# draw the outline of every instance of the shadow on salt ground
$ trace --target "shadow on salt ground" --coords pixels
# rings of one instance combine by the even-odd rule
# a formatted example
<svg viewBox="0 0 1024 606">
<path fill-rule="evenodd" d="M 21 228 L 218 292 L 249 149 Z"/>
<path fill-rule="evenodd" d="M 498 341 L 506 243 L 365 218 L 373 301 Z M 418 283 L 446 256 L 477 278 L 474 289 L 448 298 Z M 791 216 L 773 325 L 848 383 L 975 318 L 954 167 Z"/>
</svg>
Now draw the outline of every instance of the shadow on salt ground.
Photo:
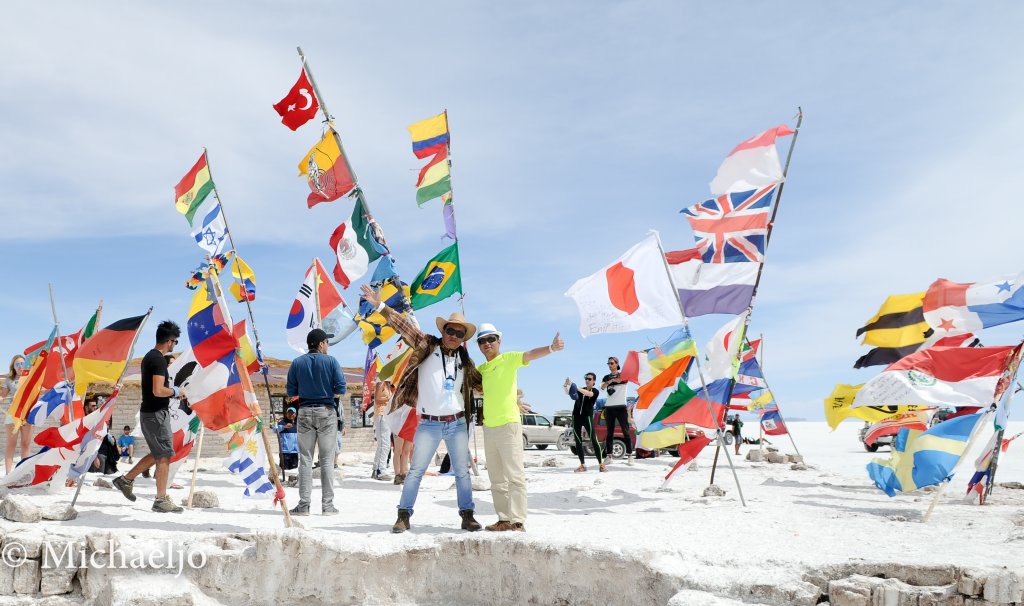
<svg viewBox="0 0 1024 606">
<path fill-rule="evenodd" d="M 909 508 L 904 508 L 898 509 L 894 508 L 872 507 L 855 507 L 833 503 L 823 503 L 815 501 L 799 500 L 792 503 L 796 505 L 804 505 L 826 509 L 838 512 L 856 513 L 879 517 L 898 516 L 905 518 L 909 521 L 916 521 L 922 518 L 922 512 Z M 835 498 L 822 495 L 809 495 L 812 496 L 818 496 L 826 498 Z"/>
<path fill-rule="evenodd" d="M 343 489 L 365 489 L 378 491 L 395 492 L 395 494 L 399 494 L 401 490 L 401 485 L 395 485 L 391 482 L 386 482 L 378 480 L 366 479 L 350 479 L 346 478 L 342 483 Z"/>
<path fill-rule="evenodd" d="M 826 489 L 844 492 L 850 492 L 862 494 L 880 494 L 880 492 L 875 486 L 862 485 L 836 485 L 824 483 L 802 482 L 794 480 L 777 480 L 769 478 L 761 483 L 762 486 L 792 488 L 803 488 Z"/>
<path fill-rule="evenodd" d="M 198 522 L 191 521 L 178 523 L 163 517 L 159 521 L 148 518 L 144 519 L 128 516 L 116 516 L 101 512 L 88 512 L 88 515 L 81 515 L 73 520 L 62 522 L 62 526 L 73 527 L 94 527 L 98 526 L 121 530 L 129 529 L 150 530 L 160 530 L 174 532 L 187 532 L 208 531 L 231 533 L 247 533 L 253 530 L 249 527 L 245 527 L 229 524 Z M 151 516 L 175 516 L 179 514 L 161 514 L 153 513 Z M 97 524 L 98 519 L 102 524 Z"/>
<path fill-rule="evenodd" d="M 610 512 L 613 507 L 661 501 L 657 498 L 646 498 L 616 488 L 607 498 L 599 499 L 579 494 L 578 490 L 566 490 L 554 492 L 528 494 L 528 507 L 530 512 L 582 515 L 598 512 Z M 488 503 L 492 510 L 494 506 Z"/>
<path fill-rule="evenodd" d="M 317 527 L 316 531 L 344 533 L 367 534 L 373 534 L 377 533 L 392 534 L 392 523 L 386 524 L 357 524 L 328 527 Z M 451 526 L 418 525 L 415 521 L 415 516 L 410 520 L 411 526 L 410 530 L 403 534 L 467 534 L 468 532 L 460 528 L 461 521 L 457 517 Z"/>
</svg>

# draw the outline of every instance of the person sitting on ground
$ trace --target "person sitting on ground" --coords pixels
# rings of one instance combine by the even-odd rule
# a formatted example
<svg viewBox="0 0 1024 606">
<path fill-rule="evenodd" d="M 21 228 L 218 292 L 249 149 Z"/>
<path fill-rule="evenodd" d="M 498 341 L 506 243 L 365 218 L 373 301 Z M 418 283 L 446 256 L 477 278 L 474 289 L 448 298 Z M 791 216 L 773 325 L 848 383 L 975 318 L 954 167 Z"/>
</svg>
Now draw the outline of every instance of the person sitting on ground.
<svg viewBox="0 0 1024 606">
<path fill-rule="evenodd" d="M 294 407 L 288 407 L 285 412 L 283 418 L 272 428 L 280 435 L 281 461 L 281 467 L 285 470 L 296 469 L 298 466 L 298 461 L 299 453 L 297 431 L 297 409 Z"/>
<path fill-rule="evenodd" d="M 131 435 L 131 427 L 127 425 L 123 427 L 123 434 L 117 438 L 117 445 L 119 449 L 119 457 L 122 459 L 127 457 L 128 463 L 133 463 L 133 458 L 135 437 Z"/>
</svg>

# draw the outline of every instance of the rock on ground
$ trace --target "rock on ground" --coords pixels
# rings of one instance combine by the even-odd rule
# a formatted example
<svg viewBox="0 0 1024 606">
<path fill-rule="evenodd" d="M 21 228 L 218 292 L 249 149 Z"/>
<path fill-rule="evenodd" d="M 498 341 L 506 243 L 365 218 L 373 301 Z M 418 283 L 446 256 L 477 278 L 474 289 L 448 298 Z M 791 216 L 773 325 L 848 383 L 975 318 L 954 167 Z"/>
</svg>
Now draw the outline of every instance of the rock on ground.
<svg viewBox="0 0 1024 606">
<path fill-rule="evenodd" d="M 766 456 L 766 460 L 770 463 L 776 464 L 785 463 L 789 460 L 786 456 L 774 451 L 769 451 Z"/>
<path fill-rule="evenodd" d="M 746 460 L 752 462 L 762 462 L 764 459 L 764 453 L 759 449 L 753 449 L 747 452 Z"/>
<path fill-rule="evenodd" d="M 0 505 L 0 516 L 11 521 L 25 523 L 34 523 L 39 522 L 42 518 L 42 512 L 40 508 L 33 504 L 31 498 L 25 495 L 15 494 L 7 497 Z"/>
<path fill-rule="evenodd" d="M 196 491 L 193 496 L 192 507 L 197 508 L 212 508 L 219 507 L 219 500 L 215 492 L 209 491 Z M 187 496 L 182 499 L 182 505 L 187 505 L 188 498 Z"/>
<path fill-rule="evenodd" d="M 726 495 L 725 491 L 720 487 L 714 484 L 711 484 L 704 489 L 702 496 L 707 497 L 713 496 L 716 497 L 721 497 Z"/>
</svg>

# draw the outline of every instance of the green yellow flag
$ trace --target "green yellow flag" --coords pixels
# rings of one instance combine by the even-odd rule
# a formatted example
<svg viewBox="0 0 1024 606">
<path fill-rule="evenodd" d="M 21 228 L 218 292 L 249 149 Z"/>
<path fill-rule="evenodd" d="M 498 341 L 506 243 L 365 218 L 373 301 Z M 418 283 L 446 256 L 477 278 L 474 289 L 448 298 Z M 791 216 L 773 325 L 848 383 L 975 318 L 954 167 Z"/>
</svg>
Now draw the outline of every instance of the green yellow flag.
<svg viewBox="0 0 1024 606">
<path fill-rule="evenodd" d="M 428 262 L 425 268 L 410 285 L 410 299 L 413 309 L 421 309 L 450 297 L 457 292 L 462 293 L 461 275 L 458 248 L 457 242 L 444 249 Z"/>
</svg>

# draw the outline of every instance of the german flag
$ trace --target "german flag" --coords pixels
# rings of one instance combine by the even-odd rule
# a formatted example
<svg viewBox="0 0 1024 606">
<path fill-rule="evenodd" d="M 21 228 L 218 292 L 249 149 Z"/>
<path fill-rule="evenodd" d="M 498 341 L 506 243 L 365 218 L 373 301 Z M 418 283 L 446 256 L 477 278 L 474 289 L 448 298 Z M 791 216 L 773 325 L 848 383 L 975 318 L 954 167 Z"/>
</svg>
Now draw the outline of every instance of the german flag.
<svg viewBox="0 0 1024 606">
<path fill-rule="evenodd" d="M 115 322 L 96 333 L 79 348 L 73 364 L 75 377 L 75 394 L 79 396 L 85 394 L 90 384 L 97 382 L 114 382 L 121 376 L 125 368 L 137 333 L 148 317 L 147 313 L 141 316 L 126 318 Z"/>
<path fill-rule="evenodd" d="M 50 352 L 45 349 L 39 352 L 27 375 L 20 379 L 10 407 L 8 413 L 15 421 L 15 428 L 20 428 L 32 407 L 37 403 L 47 365 L 47 358 Z"/>
</svg>

